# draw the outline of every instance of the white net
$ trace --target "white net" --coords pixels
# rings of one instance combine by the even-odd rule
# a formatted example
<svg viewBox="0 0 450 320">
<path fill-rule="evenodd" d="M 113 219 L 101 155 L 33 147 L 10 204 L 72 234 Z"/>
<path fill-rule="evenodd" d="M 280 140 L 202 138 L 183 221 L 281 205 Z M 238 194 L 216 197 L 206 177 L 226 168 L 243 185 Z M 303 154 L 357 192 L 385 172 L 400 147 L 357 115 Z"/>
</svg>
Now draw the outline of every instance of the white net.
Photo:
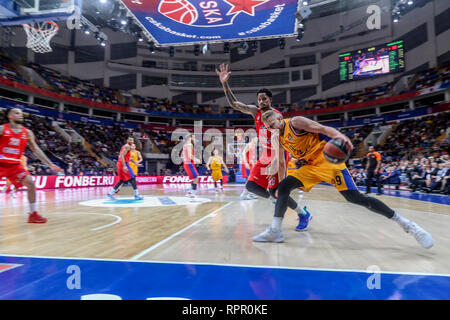
<svg viewBox="0 0 450 320">
<path fill-rule="evenodd" d="M 46 21 L 44 22 L 35 22 L 32 24 L 24 24 L 22 25 L 27 35 L 27 47 L 31 49 L 37 53 L 47 53 L 52 51 L 50 44 L 51 39 L 55 36 L 59 29 L 58 25 L 52 21 Z"/>
</svg>

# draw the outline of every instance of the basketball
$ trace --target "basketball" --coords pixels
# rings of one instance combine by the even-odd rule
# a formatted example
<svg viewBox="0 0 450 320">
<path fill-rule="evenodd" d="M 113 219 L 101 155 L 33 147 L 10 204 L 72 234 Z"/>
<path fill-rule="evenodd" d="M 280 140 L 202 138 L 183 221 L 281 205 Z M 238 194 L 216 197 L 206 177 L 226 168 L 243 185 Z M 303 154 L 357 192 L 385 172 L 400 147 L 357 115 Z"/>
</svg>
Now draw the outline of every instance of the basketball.
<svg viewBox="0 0 450 320">
<path fill-rule="evenodd" d="M 173 20 L 181 23 L 190 25 L 196 21 L 198 17 L 198 13 L 196 9 L 189 1 L 185 0 L 162 0 L 159 5 L 158 10 L 160 13 Z"/>
<path fill-rule="evenodd" d="M 329 141 L 328 141 L 324 148 L 323 153 L 324 151 L 324 157 L 330 162 L 334 164 L 338 164 L 342 163 L 346 161 L 350 153 L 347 147 L 342 140 L 338 139 L 333 139 Z"/>
</svg>

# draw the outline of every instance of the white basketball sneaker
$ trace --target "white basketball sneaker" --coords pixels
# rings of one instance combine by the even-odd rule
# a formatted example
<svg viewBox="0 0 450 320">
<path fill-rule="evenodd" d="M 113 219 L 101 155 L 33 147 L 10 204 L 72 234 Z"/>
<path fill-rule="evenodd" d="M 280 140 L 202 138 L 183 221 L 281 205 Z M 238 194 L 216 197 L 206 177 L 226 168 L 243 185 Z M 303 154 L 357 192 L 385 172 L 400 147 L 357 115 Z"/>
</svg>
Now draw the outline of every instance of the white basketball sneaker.
<svg viewBox="0 0 450 320">
<path fill-rule="evenodd" d="M 277 243 L 284 242 L 284 235 L 283 237 L 282 231 L 278 231 L 274 230 L 270 227 L 267 229 L 262 233 L 254 237 L 253 240 L 255 242 L 275 242 Z"/>
<path fill-rule="evenodd" d="M 421 246 L 427 249 L 431 248 L 433 246 L 434 242 L 432 235 L 418 225 L 414 222 L 413 221 L 409 221 L 406 225 L 403 226 L 404 231 L 411 234 L 414 236 Z"/>
</svg>

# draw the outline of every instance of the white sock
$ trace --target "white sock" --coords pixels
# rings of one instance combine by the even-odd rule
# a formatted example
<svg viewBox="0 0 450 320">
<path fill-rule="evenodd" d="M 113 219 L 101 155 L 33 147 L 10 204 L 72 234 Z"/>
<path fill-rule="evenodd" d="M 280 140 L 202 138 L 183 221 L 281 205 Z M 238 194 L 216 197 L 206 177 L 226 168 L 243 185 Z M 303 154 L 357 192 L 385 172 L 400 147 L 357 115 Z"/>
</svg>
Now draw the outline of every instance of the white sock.
<svg viewBox="0 0 450 320">
<path fill-rule="evenodd" d="M 36 208 L 36 203 L 30 203 L 30 208 L 31 212 L 29 213 L 32 213 L 36 211 L 37 211 Z"/>
<path fill-rule="evenodd" d="M 297 207 L 294 211 L 298 213 L 298 214 L 305 215 L 307 214 L 305 210 L 304 210 L 300 204 L 301 203 L 297 203 Z"/>
<path fill-rule="evenodd" d="M 137 196 L 139 196 L 139 192 L 138 189 L 135 189 L 134 191 L 134 195 Z"/>
<path fill-rule="evenodd" d="M 248 195 L 248 190 L 245 188 L 241 194 L 242 197 L 243 195 L 243 197 Z"/>
<path fill-rule="evenodd" d="M 405 218 L 404 218 L 397 213 L 394 213 L 394 217 L 393 215 L 392 220 L 396 221 L 398 223 L 402 226 L 405 226 L 411 221 L 409 220 Z"/>
<path fill-rule="evenodd" d="M 281 231 L 281 229 L 283 218 L 279 217 L 274 217 L 271 225 L 272 230 L 279 231 Z"/>
</svg>

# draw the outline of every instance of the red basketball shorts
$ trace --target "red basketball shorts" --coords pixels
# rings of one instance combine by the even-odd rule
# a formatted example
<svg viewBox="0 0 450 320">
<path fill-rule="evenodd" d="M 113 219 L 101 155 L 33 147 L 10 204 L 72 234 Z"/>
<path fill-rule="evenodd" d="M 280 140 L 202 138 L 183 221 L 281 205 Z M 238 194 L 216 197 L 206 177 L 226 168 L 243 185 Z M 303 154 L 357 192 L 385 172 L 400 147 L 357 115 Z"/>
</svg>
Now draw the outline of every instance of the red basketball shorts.
<svg viewBox="0 0 450 320">
<path fill-rule="evenodd" d="M 195 167 L 192 163 L 183 163 L 183 166 L 190 179 L 194 179 L 198 177 L 199 175 L 196 168 Z"/>
<path fill-rule="evenodd" d="M 265 189 L 268 189 L 277 188 L 279 183 L 278 178 L 278 172 L 274 173 L 272 178 L 272 175 L 268 174 L 268 169 L 267 168 L 270 164 L 271 163 L 266 164 L 262 164 L 259 160 L 252 168 L 250 172 L 250 177 L 249 175 L 248 181 L 252 181 L 256 183 L 258 185 Z"/>
<path fill-rule="evenodd" d="M 126 181 L 128 181 L 135 177 L 134 173 L 130 166 L 126 162 L 127 171 L 124 170 L 122 163 L 118 162 L 117 164 L 117 168 L 119 180 Z"/>
<path fill-rule="evenodd" d="M 23 166 L 21 163 L 15 164 L 4 163 L 0 163 L 0 178 L 1 178 L 5 177 L 11 181 L 11 182 L 16 188 L 17 189 L 23 186 L 22 183 L 25 178 L 30 174 Z"/>
<path fill-rule="evenodd" d="M 249 177 L 250 173 L 252 167 L 250 165 L 250 169 L 247 169 L 245 165 L 246 164 L 241 164 L 241 173 L 243 178 L 246 179 Z"/>
</svg>

